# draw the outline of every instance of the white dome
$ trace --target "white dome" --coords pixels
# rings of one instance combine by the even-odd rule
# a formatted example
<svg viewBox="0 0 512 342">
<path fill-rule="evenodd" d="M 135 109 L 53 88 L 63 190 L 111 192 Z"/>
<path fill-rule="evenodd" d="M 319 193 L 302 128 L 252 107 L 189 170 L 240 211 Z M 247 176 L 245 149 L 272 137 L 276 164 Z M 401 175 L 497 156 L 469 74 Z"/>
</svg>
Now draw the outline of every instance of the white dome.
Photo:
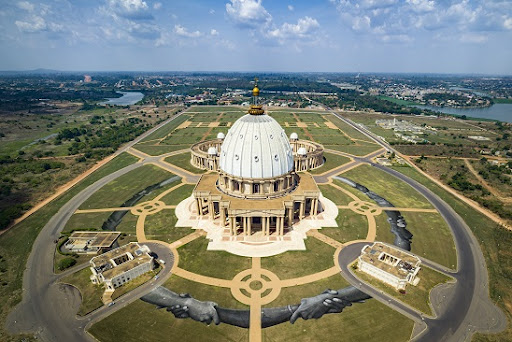
<svg viewBox="0 0 512 342">
<path fill-rule="evenodd" d="M 300 147 L 297 152 L 299 156 L 300 155 L 306 155 L 307 153 L 307 152 L 306 148 L 302 147 Z"/>
<path fill-rule="evenodd" d="M 217 139 L 224 139 L 225 137 L 224 133 L 220 132 L 217 134 Z"/>
<path fill-rule="evenodd" d="M 292 149 L 284 131 L 277 121 L 267 115 L 254 115 L 248 114 L 237 120 L 229 130 L 226 137 L 221 146 L 221 153 L 219 161 L 219 166 L 221 170 L 231 175 L 244 178 L 272 178 L 287 174 L 293 170 L 294 164 Z"/>
<path fill-rule="evenodd" d="M 290 134 L 290 140 L 298 140 L 298 134 L 294 132 Z"/>
<path fill-rule="evenodd" d="M 217 155 L 217 150 L 216 148 L 212 146 L 213 147 L 209 147 L 207 154 L 208 152 L 208 155 Z"/>
</svg>

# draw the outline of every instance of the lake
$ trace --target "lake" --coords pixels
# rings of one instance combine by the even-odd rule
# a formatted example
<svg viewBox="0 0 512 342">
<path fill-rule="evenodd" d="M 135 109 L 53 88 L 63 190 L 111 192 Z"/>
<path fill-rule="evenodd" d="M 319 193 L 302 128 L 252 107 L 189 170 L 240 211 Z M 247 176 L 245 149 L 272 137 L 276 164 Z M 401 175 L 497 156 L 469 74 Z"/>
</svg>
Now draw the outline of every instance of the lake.
<svg viewBox="0 0 512 342">
<path fill-rule="evenodd" d="M 103 105 L 117 105 L 119 106 L 132 105 L 143 99 L 144 95 L 143 93 L 139 92 L 118 92 L 116 93 L 121 94 L 124 96 L 117 98 L 107 98 L 108 101 L 101 102 L 100 104 Z"/>
<path fill-rule="evenodd" d="M 460 115 L 466 115 L 467 117 L 480 118 L 490 119 L 497 120 L 505 122 L 512 122 L 512 104 L 508 103 L 497 103 L 489 107 L 481 108 L 459 108 L 443 107 L 439 107 L 424 105 L 415 105 L 415 107 L 422 109 L 426 109 L 439 112 L 449 114 Z"/>
</svg>

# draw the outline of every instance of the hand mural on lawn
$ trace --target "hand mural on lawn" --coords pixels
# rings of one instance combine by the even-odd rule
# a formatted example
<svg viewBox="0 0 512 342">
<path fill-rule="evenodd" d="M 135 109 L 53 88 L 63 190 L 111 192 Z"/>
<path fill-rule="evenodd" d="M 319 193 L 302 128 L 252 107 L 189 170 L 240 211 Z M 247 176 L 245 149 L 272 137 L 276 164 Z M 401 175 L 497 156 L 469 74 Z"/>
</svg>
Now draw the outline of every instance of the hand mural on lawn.
<svg viewBox="0 0 512 342">
<path fill-rule="evenodd" d="M 178 294 L 164 287 L 159 287 L 140 298 L 144 301 L 155 305 L 159 308 L 164 308 L 168 311 L 174 314 L 175 317 L 180 319 L 189 318 L 209 325 L 213 322 L 217 325 L 223 323 L 241 327 L 249 328 L 249 310 L 238 310 L 219 307 L 215 302 L 207 301 L 200 301 L 192 297 L 188 294 Z M 279 324 L 288 321 L 293 324 L 297 319 L 301 318 L 305 320 L 321 318 L 324 314 L 341 313 L 345 307 L 350 306 L 354 303 L 359 303 L 371 297 L 357 289 L 353 287 L 348 287 L 340 290 L 327 290 L 316 296 L 302 299 L 300 304 L 274 308 L 266 308 L 262 309 L 262 327 L 264 328 Z"/>
</svg>

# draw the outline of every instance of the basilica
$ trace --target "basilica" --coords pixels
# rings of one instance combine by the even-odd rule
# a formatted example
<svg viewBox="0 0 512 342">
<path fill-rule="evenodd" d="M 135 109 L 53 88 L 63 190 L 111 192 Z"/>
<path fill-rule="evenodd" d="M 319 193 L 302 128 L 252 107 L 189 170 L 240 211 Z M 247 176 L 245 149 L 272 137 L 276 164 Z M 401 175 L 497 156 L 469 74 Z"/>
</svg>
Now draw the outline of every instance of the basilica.
<svg viewBox="0 0 512 342">
<path fill-rule="evenodd" d="M 252 91 L 253 97 L 252 104 L 247 114 L 236 121 L 230 128 L 226 135 L 219 133 L 216 139 L 199 142 L 191 147 L 191 163 L 198 168 L 212 171 L 201 176 L 193 191 L 195 210 L 200 217 L 209 219 L 218 225 L 220 229 L 228 229 L 230 237 L 236 241 L 246 237 L 281 238 L 293 230 L 294 225 L 307 218 L 314 218 L 323 209 L 319 200 L 321 194 L 315 180 L 307 171 L 321 166 L 324 161 L 322 146 L 310 141 L 299 139 L 297 133 L 292 133 L 289 138 L 276 120 L 266 114 L 262 105 L 258 103 L 259 91 L 257 83 Z"/>
</svg>

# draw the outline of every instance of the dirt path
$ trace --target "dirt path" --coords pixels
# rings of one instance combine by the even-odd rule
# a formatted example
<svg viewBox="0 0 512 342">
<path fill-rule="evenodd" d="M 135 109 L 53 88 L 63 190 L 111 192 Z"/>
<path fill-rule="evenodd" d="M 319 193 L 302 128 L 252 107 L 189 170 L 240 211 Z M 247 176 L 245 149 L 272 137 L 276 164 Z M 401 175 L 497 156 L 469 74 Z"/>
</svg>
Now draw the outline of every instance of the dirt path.
<svg viewBox="0 0 512 342">
<path fill-rule="evenodd" d="M 512 203 L 512 198 L 502 196 L 496 189 L 489 185 L 473 167 L 468 159 L 464 159 L 465 164 L 470 172 L 474 175 L 483 187 L 484 187 L 499 200 L 502 202 L 507 203 Z"/>
<path fill-rule="evenodd" d="M 400 153 L 397 153 L 399 156 L 408 161 L 408 163 L 420 173 L 426 177 L 437 185 L 457 198 L 495 222 L 505 227 L 510 230 L 512 230 L 512 228 L 506 221 L 501 218 L 496 214 L 482 207 L 476 202 L 472 200 L 467 198 L 456 191 L 430 175 L 419 168 L 414 162 L 411 157 L 404 155 Z"/>
</svg>

